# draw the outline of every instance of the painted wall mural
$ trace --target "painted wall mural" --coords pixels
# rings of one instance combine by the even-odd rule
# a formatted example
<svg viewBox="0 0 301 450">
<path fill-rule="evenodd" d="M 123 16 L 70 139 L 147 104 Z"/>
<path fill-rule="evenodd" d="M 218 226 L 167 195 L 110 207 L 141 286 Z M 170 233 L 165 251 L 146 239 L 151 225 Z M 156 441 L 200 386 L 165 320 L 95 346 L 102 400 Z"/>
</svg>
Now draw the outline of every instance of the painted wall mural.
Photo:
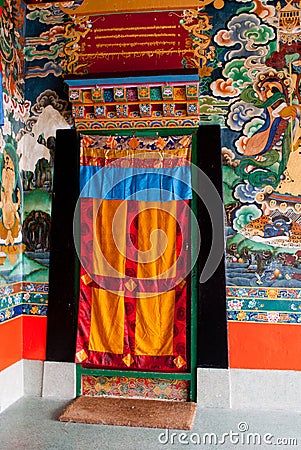
<svg viewBox="0 0 301 450">
<path fill-rule="evenodd" d="M 231 6 L 231 12 L 224 23 L 215 22 L 214 40 L 222 65 L 220 72 L 209 86 L 216 98 L 227 99 L 230 105 L 227 111 L 223 130 L 224 194 L 227 224 L 226 228 L 228 317 L 230 321 L 242 321 L 284 323 L 297 323 L 301 321 L 300 300 L 301 290 L 300 239 L 301 219 L 300 194 L 300 106 L 299 79 L 301 2 L 279 2 L 275 8 L 266 1 L 236 2 L 236 7 Z"/>
<path fill-rule="evenodd" d="M 69 128 L 72 124 L 71 114 L 66 99 L 61 99 L 60 95 L 64 96 L 62 79 L 57 77 L 63 72 L 58 67 L 53 78 L 49 80 L 53 71 L 50 66 L 53 58 L 59 64 L 64 31 L 63 20 L 64 14 L 55 6 L 48 11 L 49 5 L 37 11 L 44 11 L 36 18 L 31 10 L 27 11 L 25 5 L 19 0 L 8 0 L 5 4 L 0 22 L 1 41 L 0 46 L 3 68 L 3 77 L 4 125 L 0 130 L 0 180 L 1 186 L 0 209 L 0 279 L 1 283 L 0 302 L 0 321 L 4 322 L 21 315 L 47 316 L 50 231 L 51 199 L 55 146 L 56 128 Z M 41 36 L 31 37 L 31 23 Z M 34 68 L 37 60 L 41 66 L 38 70 Z M 55 90 L 51 89 L 51 81 L 55 86 Z M 25 22 L 27 18 L 26 35 L 25 37 Z"/>
<path fill-rule="evenodd" d="M 124 15 L 101 16 L 92 20 L 86 17 L 76 20 L 70 15 L 80 2 L 70 2 L 61 8 L 61 4 L 28 4 L 26 18 L 26 43 L 24 51 L 26 68 L 25 74 L 26 88 L 26 98 L 30 106 L 24 125 L 18 136 L 17 153 L 19 157 L 24 196 L 23 247 L 23 278 L 30 286 L 35 295 L 43 295 L 38 305 L 28 298 L 25 314 L 46 315 L 49 254 L 49 243 L 53 166 L 55 151 L 55 133 L 57 128 L 70 128 L 73 124 L 71 109 L 67 102 L 68 92 L 62 76 L 69 73 L 89 73 L 122 69 L 132 69 L 133 62 L 127 53 L 122 60 L 115 47 L 122 45 L 123 52 L 141 53 L 143 66 L 147 70 L 173 64 L 174 68 L 183 67 L 195 54 L 189 34 L 197 28 L 198 22 L 195 17 L 193 23 L 185 28 L 180 21 L 182 17 L 181 11 L 171 14 L 167 12 L 162 13 L 126 15 L 126 24 Z M 104 42 L 108 52 L 102 59 L 95 59 L 95 52 L 102 51 L 98 46 Z M 207 48 L 210 41 L 208 19 L 202 26 Z M 141 58 L 135 58 L 136 69 L 141 69 Z M 116 26 L 120 33 L 128 35 L 126 39 L 119 37 Z M 109 43 L 114 36 L 114 42 Z M 84 53 L 86 60 L 82 61 Z"/>
<path fill-rule="evenodd" d="M 0 324 L 22 314 L 22 256 L 24 248 L 22 241 L 22 225 L 23 195 L 18 156 L 16 151 L 17 147 L 17 136 L 27 116 L 29 104 L 25 101 L 24 90 L 24 58 L 22 52 L 24 40 L 25 7 L 19 0 L 9 0 L 4 2 L 0 23 L 0 54 L 3 78 L 2 83 L 3 95 L 4 124 L 0 129 L 0 286 Z"/>
<path fill-rule="evenodd" d="M 33 316 L 47 316 L 48 288 L 50 245 L 52 189 L 55 152 L 56 129 L 67 129 L 71 127 L 73 122 L 62 78 L 62 61 L 64 57 L 63 48 L 66 43 L 64 22 L 67 16 L 54 4 L 36 6 L 28 6 L 26 17 L 26 43 L 24 51 L 26 70 L 25 74 L 26 92 L 26 98 L 30 106 L 26 120 L 18 136 L 17 153 L 19 158 L 24 200 L 23 211 L 23 279 L 25 287 L 23 314 Z"/>
<path fill-rule="evenodd" d="M 177 57 L 176 68 L 197 68 L 200 76 L 200 124 L 220 124 L 222 131 L 222 149 L 226 236 L 227 290 L 228 320 L 232 322 L 248 322 L 282 324 L 301 323 L 301 126 L 301 1 L 230 0 L 226 2 L 206 1 L 197 9 L 176 10 L 169 17 L 170 23 L 180 35 L 179 44 L 185 52 Z M 115 28 L 114 15 L 97 18 L 86 17 L 75 24 L 72 14 L 82 2 L 66 2 L 62 11 L 60 3 L 28 4 L 26 15 L 26 41 L 23 28 L 25 11 L 18 0 L 7 0 L 0 25 L 0 49 L 3 63 L 5 119 L 0 135 L 1 162 L 0 177 L 2 192 L 0 203 L 0 279 L 0 320 L 7 320 L 15 314 L 47 315 L 47 299 L 52 178 L 55 150 L 55 132 L 57 128 L 68 128 L 72 126 L 71 110 L 63 77 L 66 72 L 93 73 L 93 66 L 79 66 L 87 61 L 74 60 L 74 56 L 88 48 L 92 38 L 95 45 L 114 42 L 102 39 L 102 21 L 106 28 Z M 106 67 L 122 71 L 121 58 L 103 57 Z M 158 49 L 173 36 L 153 38 Z M 132 42 L 129 38 L 122 47 L 128 51 Z M 25 78 L 23 74 L 23 46 L 25 61 Z M 146 45 L 145 53 L 154 47 Z M 23 229 L 23 241 L 20 236 L 21 225 Z M 138 32 L 128 29 L 129 35 Z M 139 58 L 133 60 L 139 67 Z"/>
<path fill-rule="evenodd" d="M 55 147 L 55 139 L 56 129 L 65 129 L 70 127 L 65 117 L 69 117 L 67 101 L 60 100 L 56 92 L 48 89 L 40 94 L 31 108 L 31 114 L 20 133 L 21 137 L 18 143 L 17 151 L 20 159 L 20 168 L 23 174 L 24 210 L 23 235 L 23 242 L 26 247 L 23 260 L 24 267 L 23 276 L 24 280 L 48 282 L 49 253 L 50 249 L 50 228 L 51 198 Z"/>
</svg>

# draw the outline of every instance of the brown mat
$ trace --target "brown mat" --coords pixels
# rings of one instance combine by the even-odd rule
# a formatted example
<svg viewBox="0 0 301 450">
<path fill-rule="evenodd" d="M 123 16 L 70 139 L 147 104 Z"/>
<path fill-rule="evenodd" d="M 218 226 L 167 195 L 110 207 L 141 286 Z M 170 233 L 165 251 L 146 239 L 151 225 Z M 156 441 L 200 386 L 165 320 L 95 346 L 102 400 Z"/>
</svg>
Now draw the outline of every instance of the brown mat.
<svg viewBox="0 0 301 450">
<path fill-rule="evenodd" d="M 101 424 L 121 426 L 143 427 L 154 428 L 170 429 L 191 430 L 193 425 L 196 412 L 196 403 L 168 401 L 120 398 L 90 397 L 86 396 L 81 396 L 74 400 L 65 410 L 58 420 L 65 422 L 77 422 L 93 424 Z"/>
</svg>

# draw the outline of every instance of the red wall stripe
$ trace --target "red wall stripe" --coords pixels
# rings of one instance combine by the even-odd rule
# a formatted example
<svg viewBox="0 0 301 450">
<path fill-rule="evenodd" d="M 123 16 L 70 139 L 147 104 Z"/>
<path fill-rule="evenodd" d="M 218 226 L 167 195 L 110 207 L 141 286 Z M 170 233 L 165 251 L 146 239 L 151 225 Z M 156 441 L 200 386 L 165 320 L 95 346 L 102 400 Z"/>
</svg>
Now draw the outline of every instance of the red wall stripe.
<svg viewBox="0 0 301 450">
<path fill-rule="evenodd" d="M 45 360 L 46 356 L 46 340 L 47 318 L 45 317 L 23 316 L 23 359 L 40 360 Z"/>
<path fill-rule="evenodd" d="M 248 323 L 228 322 L 229 353 L 229 358 L 230 368 L 284 370 L 301 370 L 301 326 L 288 324 L 258 324 Z"/>
<path fill-rule="evenodd" d="M 22 317 L 18 317 L 18 318 L 6 321 L 0 325 L 0 370 L 3 370 L 10 366 L 16 362 L 22 359 Z"/>
</svg>

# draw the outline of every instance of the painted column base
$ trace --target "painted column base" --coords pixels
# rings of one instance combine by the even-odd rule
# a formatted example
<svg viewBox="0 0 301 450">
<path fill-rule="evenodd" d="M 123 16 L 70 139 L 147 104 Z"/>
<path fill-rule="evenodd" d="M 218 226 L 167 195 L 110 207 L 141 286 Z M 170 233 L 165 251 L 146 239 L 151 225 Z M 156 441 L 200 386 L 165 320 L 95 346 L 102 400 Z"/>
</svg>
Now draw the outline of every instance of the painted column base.
<svg viewBox="0 0 301 450">
<path fill-rule="evenodd" d="M 46 361 L 44 364 L 43 378 L 42 397 L 50 397 L 64 399 L 70 399 L 76 397 L 76 367 L 75 363 L 56 362 L 52 362 Z"/>
</svg>

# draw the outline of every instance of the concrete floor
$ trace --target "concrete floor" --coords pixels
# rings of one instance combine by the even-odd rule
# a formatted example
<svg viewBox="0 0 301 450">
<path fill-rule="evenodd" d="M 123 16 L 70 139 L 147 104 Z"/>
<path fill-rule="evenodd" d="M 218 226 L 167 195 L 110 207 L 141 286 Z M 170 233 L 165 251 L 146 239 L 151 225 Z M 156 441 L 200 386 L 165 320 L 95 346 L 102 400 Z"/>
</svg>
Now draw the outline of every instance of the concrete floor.
<svg viewBox="0 0 301 450">
<path fill-rule="evenodd" d="M 103 425 L 89 425 L 69 423 L 62 423 L 57 420 L 62 410 L 68 402 L 60 400 L 24 397 L 2 413 L 0 417 L 0 450 L 56 450 L 116 450 L 189 449 L 201 448 L 242 449 L 301 448 L 301 413 L 274 411 L 258 411 L 215 409 L 198 409 L 194 427 L 191 432 L 169 431 L 168 437 L 165 430 L 107 426 Z M 204 433 L 213 433 L 211 444 L 205 438 Z M 222 444 L 222 434 L 227 433 L 231 434 L 231 429 L 233 433 L 232 440 L 226 435 Z M 285 439 L 282 443 L 275 441 L 279 438 Z M 289 443 L 291 437 L 297 441 Z M 251 433 L 259 433 L 256 437 Z"/>
</svg>

